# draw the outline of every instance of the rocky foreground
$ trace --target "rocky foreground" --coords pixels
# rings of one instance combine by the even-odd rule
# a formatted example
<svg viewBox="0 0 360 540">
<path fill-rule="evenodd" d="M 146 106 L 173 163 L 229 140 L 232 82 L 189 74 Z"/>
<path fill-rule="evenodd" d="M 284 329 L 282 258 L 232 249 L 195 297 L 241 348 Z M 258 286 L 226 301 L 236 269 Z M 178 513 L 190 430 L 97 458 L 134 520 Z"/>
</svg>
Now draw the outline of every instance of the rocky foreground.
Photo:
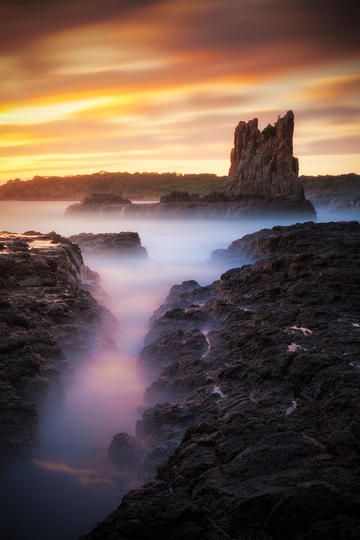
<svg viewBox="0 0 360 540">
<path fill-rule="evenodd" d="M 146 391 L 147 409 L 138 423 L 136 440 L 122 433 L 115 437 L 109 450 L 111 457 L 121 465 L 137 469 L 143 477 L 155 475 L 154 480 L 127 494 L 119 507 L 83 539 L 90 540 L 187 540 L 354 539 L 360 537 L 359 451 L 360 429 L 359 422 L 360 276 L 359 271 L 360 225 L 356 222 L 320 224 L 309 223 L 260 231 L 235 242 L 229 249 L 215 254 L 217 258 L 230 256 L 232 261 L 252 263 L 223 273 L 219 280 L 203 288 L 192 280 L 173 287 L 165 303 L 153 316 L 151 329 L 139 361 L 155 380 Z"/>
<path fill-rule="evenodd" d="M 108 311 L 98 304 L 88 290 L 99 291 L 96 274 L 84 266 L 79 247 L 54 233 L 45 235 L 32 231 L 22 234 L 0 233 L 0 427 L 1 431 L 0 454 L 13 456 L 17 453 L 29 456 L 37 443 L 38 405 L 48 393 L 51 386 L 67 369 L 69 358 L 80 360 L 89 356 L 92 347 L 102 344 L 108 339 L 103 325 L 116 323 Z"/>
</svg>

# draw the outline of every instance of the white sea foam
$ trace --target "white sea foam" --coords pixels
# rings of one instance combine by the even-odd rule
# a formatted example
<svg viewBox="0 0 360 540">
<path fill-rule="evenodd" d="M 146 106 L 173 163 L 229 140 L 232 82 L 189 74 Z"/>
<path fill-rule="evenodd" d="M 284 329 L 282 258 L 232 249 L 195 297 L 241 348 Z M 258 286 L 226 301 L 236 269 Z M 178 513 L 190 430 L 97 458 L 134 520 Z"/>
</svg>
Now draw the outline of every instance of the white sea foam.
<svg viewBox="0 0 360 540">
<path fill-rule="evenodd" d="M 305 327 L 301 327 L 293 326 L 289 328 L 293 329 L 291 330 L 296 330 L 300 331 L 306 336 L 312 335 L 313 331 Z"/>
<path fill-rule="evenodd" d="M 218 386 L 214 386 L 212 390 L 212 393 L 215 394 L 219 395 L 221 399 L 224 399 L 226 396 L 225 395 Z"/>
<path fill-rule="evenodd" d="M 292 402 L 290 406 L 286 409 L 285 414 L 285 415 L 289 415 L 297 408 L 297 404 L 296 400 L 292 400 Z"/>
<path fill-rule="evenodd" d="M 302 350 L 302 348 L 299 344 L 293 343 L 292 343 L 287 347 L 287 351 L 290 352 L 296 352 L 298 350 Z"/>
</svg>

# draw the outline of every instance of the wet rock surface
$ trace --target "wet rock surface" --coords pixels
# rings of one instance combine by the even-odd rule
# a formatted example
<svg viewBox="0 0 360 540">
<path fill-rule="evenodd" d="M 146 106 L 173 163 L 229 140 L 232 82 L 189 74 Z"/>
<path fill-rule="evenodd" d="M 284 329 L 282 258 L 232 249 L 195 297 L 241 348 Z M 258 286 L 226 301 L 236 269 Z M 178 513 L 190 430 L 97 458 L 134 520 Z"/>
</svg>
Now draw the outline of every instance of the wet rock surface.
<svg viewBox="0 0 360 540">
<path fill-rule="evenodd" d="M 114 320 L 108 311 L 100 306 L 87 289 L 99 290 L 97 274 L 84 266 L 79 248 L 55 233 L 45 235 L 32 231 L 22 234 L 0 233 L 0 413 L 1 433 L 0 454 L 11 455 L 18 453 L 30 455 L 37 442 L 38 414 L 38 405 L 47 394 L 52 383 L 59 379 L 59 375 L 69 369 L 68 358 L 88 358 L 91 348 L 107 339 L 102 327 L 105 323 L 114 324 Z"/>
<path fill-rule="evenodd" d="M 135 438 L 125 433 L 120 433 L 114 436 L 108 449 L 108 453 L 110 460 L 114 463 L 119 465 L 124 468 L 136 469 L 140 464 L 143 457 L 144 451 L 142 447 Z"/>
<path fill-rule="evenodd" d="M 192 217 L 206 219 L 226 218 L 231 219 L 255 219 L 274 216 L 286 218 L 291 216 L 300 219 L 312 219 L 317 215 L 311 203 L 306 200 L 290 199 L 286 196 L 278 196 L 275 200 L 266 196 L 228 194 L 219 191 L 213 192 L 203 197 L 185 192 L 176 191 L 162 197 L 159 203 L 122 205 L 104 203 L 100 203 L 92 206 L 81 203 L 69 206 L 66 210 L 66 214 L 81 213 L 120 214 L 126 218 L 130 217 L 163 218 L 169 219 L 173 218 Z"/>
<path fill-rule="evenodd" d="M 147 257 L 147 250 L 141 245 L 141 241 L 137 232 L 121 232 L 119 233 L 102 233 L 98 234 L 86 233 L 82 233 L 68 237 L 71 242 L 79 246 L 83 253 L 95 253 L 100 252 L 121 254 L 127 256 L 134 256 Z"/>
<path fill-rule="evenodd" d="M 80 203 L 76 203 L 69 206 L 66 210 L 67 213 L 98 212 L 106 212 L 119 211 L 123 210 L 128 206 L 133 204 L 129 199 L 123 199 L 120 195 L 108 194 L 95 194 L 85 197 Z"/>
<path fill-rule="evenodd" d="M 166 196 L 163 196 L 157 205 L 149 205 L 148 209 L 144 208 L 143 211 L 147 211 L 149 215 L 154 212 L 160 215 L 171 216 L 193 215 L 208 219 L 219 217 L 233 219 L 256 219 L 260 217 L 275 216 L 285 217 L 294 216 L 311 219 L 317 216 L 311 202 L 304 198 L 290 197 L 285 193 L 279 194 L 276 198 L 262 192 L 258 194 L 254 192 L 248 193 L 240 193 L 226 189 L 226 185 L 224 183 L 224 192 L 214 191 L 203 197 L 196 194 L 191 195 L 186 192 L 173 192 Z M 302 189 L 301 180 L 297 181 Z"/>
<path fill-rule="evenodd" d="M 146 392 L 150 405 L 137 425 L 137 440 L 148 452 L 143 465 L 144 478 L 157 472 L 154 480 L 126 495 L 119 507 L 83 539 L 91 540 L 166 539 L 247 540 L 254 539 L 354 539 L 360 536 L 359 453 L 359 419 L 360 279 L 359 268 L 360 224 L 350 223 L 307 224 L 261 231 L 234 242 L 239 256 L 250 264 L 227 271 L 213 285 L 202 287 L 192 280 L 173 287 L 164 305 L 154 315 L 140 362 L 155 373 L 155 380 Z"/>
</svg>

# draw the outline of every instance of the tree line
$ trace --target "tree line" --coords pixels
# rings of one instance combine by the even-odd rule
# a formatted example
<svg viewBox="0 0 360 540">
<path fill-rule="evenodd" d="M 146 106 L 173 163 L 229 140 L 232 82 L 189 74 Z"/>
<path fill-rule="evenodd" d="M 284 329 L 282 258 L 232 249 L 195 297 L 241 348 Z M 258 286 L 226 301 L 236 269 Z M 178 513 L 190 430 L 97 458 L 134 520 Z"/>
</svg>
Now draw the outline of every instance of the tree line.
<svg viewBox="0 0 360 540">
<path fill-rule="evenodd" d="M 222 191 L 225 178 L 214 174 L 181 174 L 174 172 L 157 173 L 153 172 L 146 173 L 112 172 L 101 171 L 91 174 L 60 176 L 35 176 L 30 180 L 13 179 L 0 186 L 0 199 L 5 200 L 79 200 L 88 195 L 97 194 L 115 194 L 131 199 L 157 199 L 173 191 L 186 191 L 191 194 L 198 193 L 203 196 L 213 191 Z M 360 193 L 360 175 L 352 173 L 334 176 L 301 176 L 306 194 L 336 193 L 341 194 Z"/>
</svg>

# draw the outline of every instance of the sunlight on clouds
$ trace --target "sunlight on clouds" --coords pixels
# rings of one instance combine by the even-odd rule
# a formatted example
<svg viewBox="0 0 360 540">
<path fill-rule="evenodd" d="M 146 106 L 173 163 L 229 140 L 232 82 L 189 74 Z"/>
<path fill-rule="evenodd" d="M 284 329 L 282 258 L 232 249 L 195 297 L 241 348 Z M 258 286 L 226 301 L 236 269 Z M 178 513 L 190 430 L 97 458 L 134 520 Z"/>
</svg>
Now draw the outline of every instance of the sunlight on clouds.
<svg viewBox="0 0 360 540">
<path fill-rule="evenodd" d="M 8 148 L 16 146 L 25 146 L 42 143 L 47 143 L 56 141 L 60 140 L 60 137 L 49 137 L 51 136 L 43 137 L 32 137 L 25 133 L 13 132 L 15 133 L 4 133 L 0 134 L 1 137 L 0 142 L 0 148 Z"/>
<path fill-rule="evenodd" d="M 287 24 L 293 17 L 288 9 L 276 9 L 272 15 L 267 2 L 259 2 L 263 10 L 260 16 L 252 1 L 239 4 L 236 0 L 201 0 L 197 2 L 169 0 L 164 2 L 139 7 L 128 16 L 116 15 L 105 18 L 90 18 L 82 24 L 59 25 L 54 31 L 41 33 L 25 48 L 7 51 L 0 59 L 3 92 L 0 122 L 6 132 L 2 138 L 1 181 L 19 175 L 89 172 L 96 170 L 163 171 L 227 173 L 234 128 L 240 120 L 259 119 L 259 129 L 263 128 L 289 109 L 295 112 L 294 147 L 302 168 L 315 171 L 334 166 L 335 158 L 330 155 L 337 138 L 339 142 L 338 166 L 360 171 L 360 163 L 352 153 L 360 123 L 356 115 L 360 78 L 354 56 L 324 52 L 323 43 L 316 32 L 309 40 L 307 20 L 297 19 L 300 30 Z M 342 155 L 340 149 L 345 152 L 347 139 L 349 155 Z"/>
<path fill-rule="evenodd" d="M 54 142 L 61 139 L 57 138 L 47 138 L 45 139 L 29 139 L 7 140 L 0 140 L 0 148 L 8 148 L 16 146 L 29 146 L 34 144 Z"/>
<path fill-rule="evenodd" d="M 308 89 L 306 89 L 298 96 L 311 100 L 329 100 L 339 98 L 344 99 L 345 97 L 352 96 L 359 99 L 360 87 L 360 74 L 358 75 L 346 75 L 342 76 L 321 78 L 313 80 L 309 85 Z"/>
<path fill-rule="evenodd" d="M 64 75 L 76 75 L 96 73 L 115 72 L 126 72 L 149 71 L 167 66 L 170 62 L 165 59 L 157 58 L 149 59 L 137 60 L 129 62 L 120 62 L 112 64 L 98 64 L 97 62 L 87 63 L 86 62 L 79 65 L 72 66 L 67 65 L 66 67 L 60 68 L 54 71 L 55 74 Z"/>
<path fill-rule="evenodd" d="M 35 124 L 53 121 L 76 112 L 101 105 L 105 105 L 112 102 L 113 98 L 109 97 L 82 99 L 68 102 L 48 104 L 49 105 L 25 105 L 6 110 L 0 113 L 0 125 L 16 125 Z"/>
</svg>

